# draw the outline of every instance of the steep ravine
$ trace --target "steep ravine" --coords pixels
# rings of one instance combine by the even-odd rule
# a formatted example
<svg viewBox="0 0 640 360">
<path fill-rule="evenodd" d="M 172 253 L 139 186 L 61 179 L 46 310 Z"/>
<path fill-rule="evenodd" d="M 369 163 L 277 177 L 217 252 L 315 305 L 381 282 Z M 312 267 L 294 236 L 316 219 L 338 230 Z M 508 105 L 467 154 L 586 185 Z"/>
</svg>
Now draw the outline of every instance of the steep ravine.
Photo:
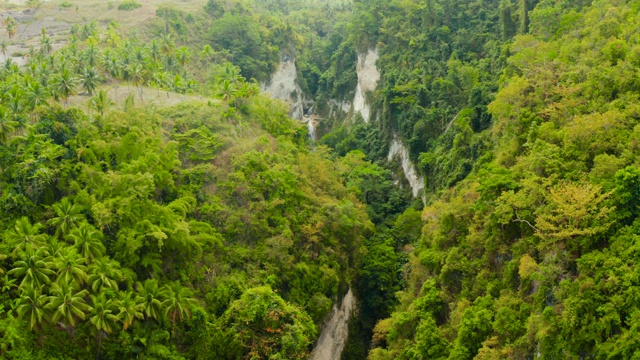
<svg viewBox="0 0 640 360">
<path fill-rule="evenodd" d="M 311 360 L 339 360 L 341 356 L 348 339 L 348 334 L 349 322 L 356 305 L 356 300 L 350 288 L 342 301 L 342 305 L 338 308 L 335 304 L 329 320 L 324 327 L 317 343 L 311 355 Z"/>
</svg>

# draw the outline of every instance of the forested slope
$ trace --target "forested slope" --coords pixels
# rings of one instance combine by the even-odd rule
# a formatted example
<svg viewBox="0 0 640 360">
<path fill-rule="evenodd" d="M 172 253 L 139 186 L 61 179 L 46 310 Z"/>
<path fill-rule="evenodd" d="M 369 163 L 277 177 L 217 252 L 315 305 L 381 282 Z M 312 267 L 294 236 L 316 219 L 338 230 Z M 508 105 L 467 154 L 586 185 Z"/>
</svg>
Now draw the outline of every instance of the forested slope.
<svg viewBox="0 0 640 360">
<path fill-rule="evenodd" d="M 190 72 L 189 48 L 175 45 L 169 33 L 145 42 L 121 37 L 113 23 L 104 32 L 92 23 L 73 29 L 71 44 L 53 53 L 44 31 L 40 47 L 23 69 L 8 61 L 1 69 L 0 146 L 0 214 L 2 289 L 0 296 L 0 352 L 3 358 L 228 358 L 306 358 L 319 333 L 317 328 L 339 297 L 346 292 L 363 252 L 363 238 L 374 229 L 354 187 L 345 182 L 354 165 L 364 169 L 373 165 L 360 158 L 332 159 L 327 149 L 308 150 L 306 130 L 289 118 L 285 105 L 258 94 L 257 87 L 240 76 L 240 69 L 220 61 L 207 82 L 197 84 Z M 154 86 L 173 97 L 198 88 L 210 89 L 217 97 L 186 101 L 170 107 L 145 99 L 142 84 Z M 108 97 L 106 89 L 124 81 L 140 88 L 141 93 L 118 99 Z M 67 108 L 68 98 L 85 98 L 86 108 Z"/>
<path fill-rule="evenodd" d="M 426 206 L 421 216 L 425 225 L 409 261 L 406 288 L 398 294 L 400 304 L 392 316 L 376 325 L 374 340 L 378 347 L 370 353 L 369 359 L 495 359 L 500 358 L 627 359 L 637 357 L 638 279 L 636 268 L 637 227 L 638 133 L 640 83 L 638 78 L 640 35 L 637 1 L 597 1 L 592 4 L 542 2 L 530 13 L 531 29 L 525 34 L 516 36 L 508 46 L 509 54 L 495 99 L 487 106 L 492 121 L 486 133 L 491 147 L 465 179 Z M 465 148 L 471 145 L 461 140 L 457 146 Z"/>
<path fill-rule="evenodd" d="M 359 302 L 342 359 L 627 359 L 639 357 L 638 257 L 640 93 L 640 3 L 636 0 L 561 1 L 373 0 L 366 1 L 210 0 L 200 12 L 189 13 L 176 6 L 159 6 L 154 19 L 136 32 L 123 32 L 115 22 L 72 26 L 68 44 L 56 52 L 46 31 L 42 31 L 39 48 L 30 49 L 26 67 L 7 62 L 0 70 L 0 349 L 5 358 L 307 359 L 331 310 L 350 286 Z M 309 142 L 306 128 L 289 118 L 287 106 L 258 92 L 285 59 L 295 59 L 297 84 L 313 102 L 326 135 L 316 144 Z M 354 111 L 332 111 L 355 98 L 357 60 L 373 49 L 381 56 L 375 65 L 381 76 L 375 91 L 365 94 L 373 115 L 367 124 Z M 413 199 L 389 153 L 389 141 L 396 138 L 408 147 L 409 156 L 426 182 L 423 193 Z M 124 97 L 125 84 L 138 92 Z"/>
</svg>

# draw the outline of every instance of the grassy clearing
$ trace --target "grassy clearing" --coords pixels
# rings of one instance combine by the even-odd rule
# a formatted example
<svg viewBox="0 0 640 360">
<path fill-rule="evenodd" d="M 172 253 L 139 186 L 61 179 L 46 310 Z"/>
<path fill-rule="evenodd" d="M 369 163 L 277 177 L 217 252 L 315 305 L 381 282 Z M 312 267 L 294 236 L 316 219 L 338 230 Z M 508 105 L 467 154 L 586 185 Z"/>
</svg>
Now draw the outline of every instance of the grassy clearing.
<svg viewBox="0 0 640 360">
<path fill-rule="evenodd" d="M 149 20 L 154 18 L 157 8 L 162 5 L 170 5 L 178 7 L 182 10 L 187 12 L 200 10 L 206 4 L 206 0 L 181 0 L 177 1 L 155 0 L 150 0 L 140 1 L 141 7 L 130 11 L 126 11 L 118 10 L 119 1 L 87 0 L 65 0 L 73 6 L 65 10 L 59 10 L 59 4 L 63 1 L 57 0 L 46 3 L 36 12 L 35 19 L 41 21 L 51 17 L 57 21 L 64 22 L 71 24 L 82 23 L 89 21 L 96 21 L 100 23 L 107 23 L 112 20 L 116 21 L 126 30 L 136 29 Z"/>
<path fill-rule="evenodd" d="M 169 107 L 184 102 L 205 102 L 219 103 L 220 100 L 212 98 L 204 97 L 197 95 L 183 94 L 147 87 L 142 87 L 142 100 L 140 97 L 140 92 L 138 87 L 126 84 L 111 84 L 99 87 L 96 92 L 102 90 L 106 91 L 110 100 L 114 102 L 116 107 L 123 108 L 126 100 L 129 96 L 133 96 L 135 105 L 142 105 L 153 104 L 159 107 Z M 76 95 L 69 98 L 68 102 L 69 106 L 76 106 L 86 109 L 92 96 L 84 95 Z"/>
</svg>

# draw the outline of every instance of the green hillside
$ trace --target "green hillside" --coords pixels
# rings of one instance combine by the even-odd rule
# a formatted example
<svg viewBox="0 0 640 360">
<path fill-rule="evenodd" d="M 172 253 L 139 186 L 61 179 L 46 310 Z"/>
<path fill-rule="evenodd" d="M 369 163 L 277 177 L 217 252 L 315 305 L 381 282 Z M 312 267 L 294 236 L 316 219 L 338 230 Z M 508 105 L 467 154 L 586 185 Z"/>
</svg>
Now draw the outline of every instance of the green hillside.
<svg viewBox="0 0 640 360">
<path fill-rule="evenodd" d="M 640 277 L 637 273 L 640 205 L 640 2 L 636 0 L 558 1 L 385 0 L 317 1 L 192 0 L 167 3 L 57 1 L 2 5 L 0 92 L 0 359 L 309 359 L 349 288 L 358 301 L 340 352 L 343 360 L 510 359 L 633 359 L 640 356 Z M 316 142 L 309 139 L 308 126 L 290 118 L 288 105 L 262 92 L 281 63 L 295 64 L 293 102 L 304 96 L 305 119 L 323 137 Z M 363 95 L 374 116 L 364 120 L 352 104 L 362 74 L 358 60 L 376 48 L 380 78 L 375 89 Z M 398 160 L 388 155 L 392 140 L 406 145 L 408 158 L 425 187 L 414 197 Z M 126 25 L 109 18 L 121 12 Z"/>
</svg>

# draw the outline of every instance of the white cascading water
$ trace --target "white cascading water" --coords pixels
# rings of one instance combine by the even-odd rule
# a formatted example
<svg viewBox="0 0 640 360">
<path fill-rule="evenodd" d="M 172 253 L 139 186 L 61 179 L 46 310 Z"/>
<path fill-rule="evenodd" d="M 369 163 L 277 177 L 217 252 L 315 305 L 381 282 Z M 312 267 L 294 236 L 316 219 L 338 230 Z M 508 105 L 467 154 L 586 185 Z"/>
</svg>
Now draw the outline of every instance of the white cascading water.
<svg viewBox="0 0 640 360">
<path fill-rule="evenodd" d="M 355 308 L 356 300 L 350 288 L 342 302 L 340 308 L 334 305 L 331 317 L 323 329 L 319 339 L 311 355 L 310 360 L 339 360 L 348 338 L 348 327 L 350 318 Z"/>
<path fill-rule="evenodd" d="M 317 141 L 317 138 L 315 126 L 312 119 L 310 118 L 308 118 L 307 127 L 309 136 L 312 141 Z"/>
</svg>

